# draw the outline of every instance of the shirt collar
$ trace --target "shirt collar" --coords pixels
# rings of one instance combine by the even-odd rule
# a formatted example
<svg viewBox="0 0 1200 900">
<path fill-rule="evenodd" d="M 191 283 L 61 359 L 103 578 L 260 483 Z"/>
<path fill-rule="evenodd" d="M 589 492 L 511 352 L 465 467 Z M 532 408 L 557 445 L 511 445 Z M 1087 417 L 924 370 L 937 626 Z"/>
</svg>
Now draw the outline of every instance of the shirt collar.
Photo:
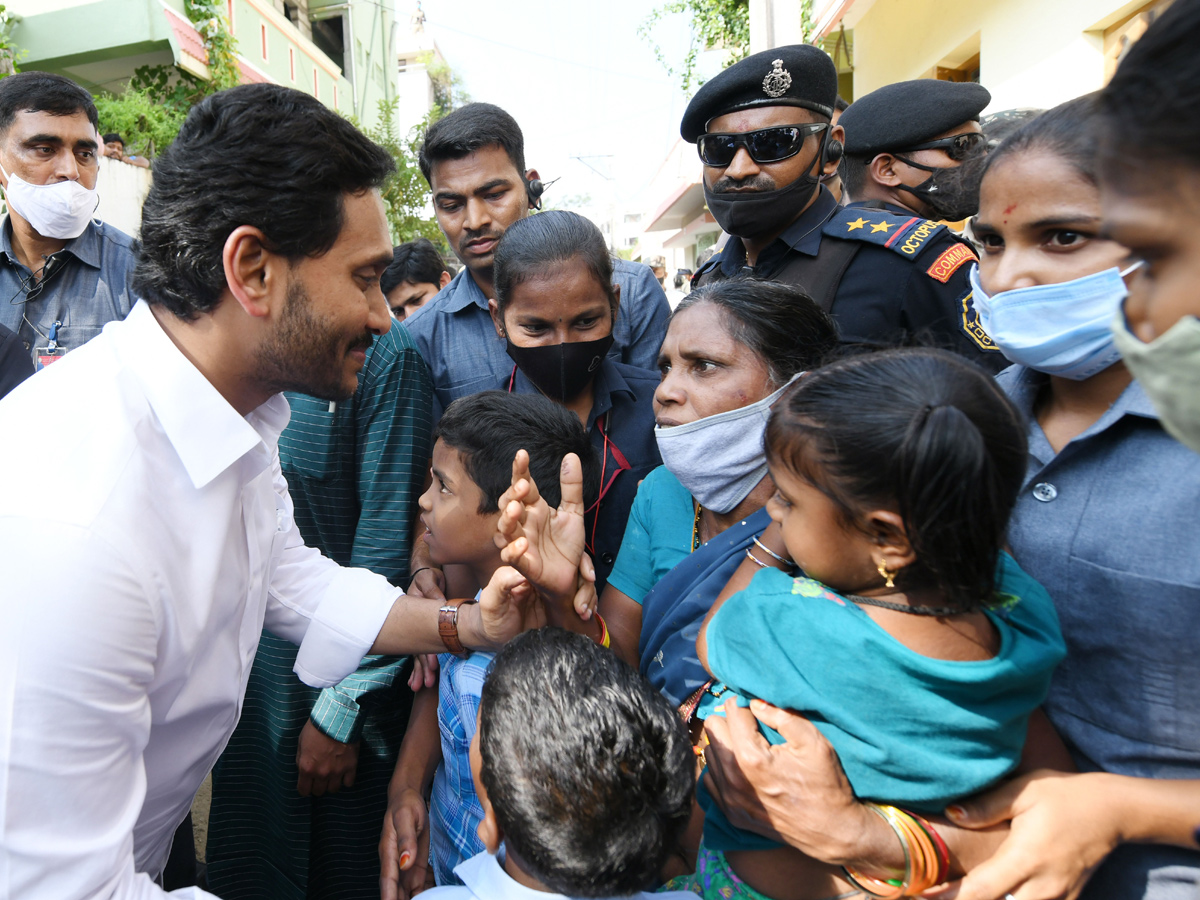
<svg viewBox="0 0 1200 900">
<path fill-rule="evenodd" d="M 910 218 L 919 214 L 899 204 L 881 200 L 869 200 L 856 202 L 845 204 L 845 208 L 850 209 L 874 209 L 887 211 Z"/>
<path fill-rule="evenodd" d="M 159 324 L 145 301 L 138 301 L 124 322 L 110 324 L 104 331 L 113 333 L 119 355 L 138 380 L 147 401 L 184 466 L 195 488 L 201 489 L 252 450 L 261 446 L 265 451 L 259 470 L 265 468 L 290 417 L 290 409 L 282 394 L 275 395 L 245 417 L 241 416 L 179 349 Z"/>
<path fill-rule="evenodd" d="M 1104 432 L 1128 414 L 1158 421 L 1159 415 L 1139 382 L 1135 378 L 1123 391 L 1117 399 L 1101 417 L 1073 441 L 1079 441 Z M 996 377 L 1019 410 L 1033 423 L 1034 409 L 1039 393 L 1049 381 L 1050 375 L 1019 365 L 1013 365 Z"/>
<path fill-rule="evenodd" d="M 809 208 L 760 254 L 758 261 L 760 267 L 790 250 L 816 257 L 819 252 L 822 236 L 822 226 L 839 206 L 829 190 L 821 184 L 817 198 Z M 721 270 L 728 278 L 736 274 L 746 265 L 746 254 L 744 245 L 740 239 L 732 238 L 722 252 Z"/>
<path fill-rule="evenodd" d="M 96 269 L 101 268 L 101 239 L 96 223 L 90 220 L 84 230 L 78 237 L 67 242 L 61 252 L 70 253 L 82 262 Z M 0 229 L 0 250 L 10 263 L 19 265 L 12 246 L 12 225 L 10 216 L 5 215 L 2 229 Z"/>
<path fill-rule="evenodd" d="M 454 277 L 444 290 L 447 294 L 444 309 L 449 312 L 457 312 L 473 304 L 486 312 L 489 312 L 488 299 L 470 275 L 469 270 L 465 265 Z"/>
<path fill-rule="evenodd" d="M 554 900 L 564 895 L 535 890 L 520 884 L 504 871 L 497 857 L 487 852 L 483 852 L 459 864 L 454 871 L 474 897 L 489 900 Z"/>
<path fill-rule="evenodd" d="M 623 393 L 632 400 L 636 399 L 635 393 L 610 357 L 605 356 L 601 362 L 593 383 L 593 405 L 588 418 L 587 428 L 590 432 L 596 420 L 610 411 L 614 405 L 614 395 Z M 517 367 L 515 376 L 505 377 L 502 388 L 508 389 L 511 380 L 513 389 L 521 393 L 537 393 L 538 390 L 523 372 Z"/>
</svg>

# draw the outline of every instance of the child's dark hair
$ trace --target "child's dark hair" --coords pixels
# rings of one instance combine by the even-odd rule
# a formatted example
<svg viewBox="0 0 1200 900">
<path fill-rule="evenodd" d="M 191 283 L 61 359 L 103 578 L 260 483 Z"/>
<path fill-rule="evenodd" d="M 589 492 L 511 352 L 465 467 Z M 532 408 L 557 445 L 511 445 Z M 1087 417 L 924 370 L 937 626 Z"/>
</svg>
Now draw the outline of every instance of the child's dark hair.
<svg viewBox="0 0 1200 900">
<path fill-rule="evenodd" d="M 694 786 L 694 759 L 686 729 L 672 705 L 639 673 L 585 636 L 554 628 L 546 628 L 521 634 L 498 653 L 482 690 L 479 731 L 482 781 L 505 839 L 506 849 L 522 868 L 554 892 L 576 897 L 626 896 L 650 887 L 690 818 Z"/>
<path fill-rule="evenodd" d="M 498 244 L 494 256 L 494 284 L 497 303 L 502 316 L 514 288 L 525 282 L 555 271 L 563 262 L 579 258 L 606 293 L 615 318 L 617 300 L 613 283 L 613 262 L 603 236 L 595 224 L 577 213 L 564 210 L 550 210 L 518 220 L 505 231 Z"/>
<path fill-rule="evenodd" d="M 425 237 L 395 246 L 393 252 L 393 259 L 380 278 L 380 287 L 385 295 L 406 280 L 412 284 L 429 283 L 437 285 L 443 273 L 447 271 L 445 264 L 433 243 Z"/>
<path fill-rule="evenodd" d="M 1064 158 L 1088 183 L 1097 184 L 1097 151 L 1101 122 L 1098 94 L 1092 93 L 1073 99 L 1035 117 L 1016 130 L 987 155 L 985 175 L 1011 154 L 1042 151 Z"/>
<path fill-rule="evenodd" d="M 901 586 L 934 586 L 952 603 L 970 611 L 993 601 L 996 570 L 1010 515 L 1025 476 L 1027 446 L 1023 416 L 988 375 L 971 363 L 945 351 L 913 348 L 864 354 L 839 361 L 804 376 L 773 408 L 765 438 L 768 461 L 796 474 L 828 495 L 852 526 L 868 508 L 890 508 L 900 515 L 917 560 L 901 572 Z"/>
<path fill-rule="evenodd" d="M 540 395 L 486 391 L 456 400 L 445 410 L 434 436 L 459 452 L 465 469 L 482 493 L 479 514 L 498 512 L 498 499 L 511 484 L 513 459 L 518 449 L 525 449 L 530 455 L 530 471 L 541 495 L 552 509 L 560 504 L 560 468 L 563 457 L 569 453 L 578 454 L 582 465 L 585 506 L 591 507 L 599 493 L 600 467 L 598 455 L 578 417 L 564 407 Z"/>
<path fill-rule="evenodd" d="M 735 277 L 714 282 L 696 289 L 682 299 L 672 315 L 672 319 L 700 304 L 709 303 L 722 310 L 728 334 L 761 357 L 767 366 L 772 381 L 778 388 L 800 372 L 815 368 L 838 349 L 837 330 L 830 316 L 799 288 L 777 282 L 741 277 Z"/>
</svg>

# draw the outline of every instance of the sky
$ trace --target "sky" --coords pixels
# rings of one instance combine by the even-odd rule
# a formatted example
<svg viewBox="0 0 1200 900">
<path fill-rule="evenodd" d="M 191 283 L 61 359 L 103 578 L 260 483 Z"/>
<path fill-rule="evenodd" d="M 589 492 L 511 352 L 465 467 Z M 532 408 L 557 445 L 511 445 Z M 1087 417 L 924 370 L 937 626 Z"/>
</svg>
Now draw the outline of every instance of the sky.
<svg viewBox="0 0 1200 900">
<path fill-rule="evenodd" d="M 555 0 L 422 0 L 427 30 L 473 100 L 492 102 L 513 114 L 525 133 L 527 166 L 537 169 L 543 181 L 561 178 L 544 197 L 553 206 L 584 194 L 602 206 L 611 201 L 632 212 L 647 204 L 644 189 L 677 137 L 686 100 L 678 82 L 655 58 L 651 43 L 638 34 L 638 27 L 663 0 Z M 661 22 L 652 35 L 670 62 L 682 63 L 690 38 L 686 17 L 674 14 Z M 707 53 L 701 68 L 710 75 L 720 68 L 719 53 Z M 404 26 L 407 3 L 398 0 L 398 18 Z"/>
</svg>

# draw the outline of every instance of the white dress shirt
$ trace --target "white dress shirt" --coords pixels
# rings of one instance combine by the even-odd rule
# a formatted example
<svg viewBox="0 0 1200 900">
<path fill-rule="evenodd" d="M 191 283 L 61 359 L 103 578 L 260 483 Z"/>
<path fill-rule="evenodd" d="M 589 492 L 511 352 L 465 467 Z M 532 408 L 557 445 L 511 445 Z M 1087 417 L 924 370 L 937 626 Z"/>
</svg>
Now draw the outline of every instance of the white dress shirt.
<svg viewBox="0 0 1200 900">
<path fill-rule="evenodd" d="M 165 866 L 173 833 L 235 727 L 262 627 L 301 644 L 295 672 L 311 686 L 329 686 L 350 673 L 368 651 L 399 592 L 383 578 L 362 569 L 344 569 L 302 544 L 275 447 L 290 414 L 285 399 L 277 395 L 243 418 L 176 348 L 143 302 L 126 319 L 21 385 L 0 403 L 0 469 L 7 481 L 0 493 L 0 900 L 162 897 L 152 880 Z M 209 896 L 190 888 L 177 896 Z"/>
<path fill-rule="evenodd" d="M 565 895 L 540 891 L 522 885 L 506 873 L 495 855 L 483 852 L 459 864 L 454 870 L 464 884 L 430 889 L 421 895 L 426 900 L 567 900 Z M 664 891 L 657 893 L 641 892 L 623 897 L 618 900 L 696 900 L 696 894 L 684 891 Z"/>
</svg>

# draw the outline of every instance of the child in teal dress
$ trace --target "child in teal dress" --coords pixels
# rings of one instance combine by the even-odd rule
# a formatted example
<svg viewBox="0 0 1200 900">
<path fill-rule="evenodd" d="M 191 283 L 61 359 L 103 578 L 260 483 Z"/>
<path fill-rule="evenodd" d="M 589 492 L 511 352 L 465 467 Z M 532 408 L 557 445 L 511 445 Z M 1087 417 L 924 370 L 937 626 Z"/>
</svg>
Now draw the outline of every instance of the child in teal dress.
<svg viewBox="0 0 1200 900">
<path fill-rule="evenodd" d="M 986 374 L 956 357 L 934 350 L 896 350 L 856 357 L 807 374 L 774 406 L 767 432 L 766 455 L 777 491 L 767 506 L 773 523 L 708 615 L 697 648 L 715 683 L 700 698 L 699 716 L 714 715 L 731 698 L 744 705 L 751 697 L 804 713 L 833 745 L 857 797 L 921 814 L 939 813 L 949 802 L 990 786 L 1014 770 L 1021 758 L 1029 716 L 1044 700 L 1052 671 L 1065 653 L 1052 600 L 1002 549 L 1006 525 L 1024 475 L 1026 449 L 1022 417 Z M 855 893 L 851 878 L 792 849 L 733 826 L 702 785 L 697 794 L 706 816 L 696 875 L 673 882 L 708 897 L 820 898 Z M 899 872 L 883 872 L 857 882 L 904 888 Z M 780 735 L 762 726 L 767 741 L 781 743 Z"/>
</svg>

